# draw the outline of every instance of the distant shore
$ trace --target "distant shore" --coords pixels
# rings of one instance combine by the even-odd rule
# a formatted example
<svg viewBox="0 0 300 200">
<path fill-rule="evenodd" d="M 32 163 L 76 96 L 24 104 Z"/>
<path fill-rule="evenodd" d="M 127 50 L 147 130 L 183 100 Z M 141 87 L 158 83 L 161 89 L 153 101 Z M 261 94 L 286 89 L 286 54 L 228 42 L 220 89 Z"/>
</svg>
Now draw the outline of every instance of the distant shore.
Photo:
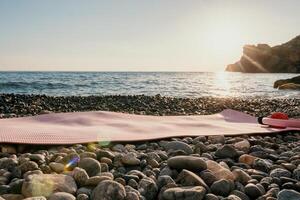
<svg viewBox="0 0 300 200">
<path fill-rule="evenodd" d="M 123 96 L 119 95 L 107 96 L 58 96 L 58 97 L 42 95 L 3 94 L 0 94 L 0 118 L 18 117 L 49 113 L 52 112 L 70 112 L 99 110 L 151 115 L 188 115 L 199 114 L 204 115 L 217 113 L 229 108 L 247 113 L 256 116 L 266 116 L 273 112 L 277 111 L 286 113 L 291 117 L 300 117 L 300 98 L 283 99 L 273 98 L 275 99 L 267 98 L 218 98 L 212 97 L 190 98 L 181 98 L 165 97 L 160 95 L 152 96 L 139 95 L 133 96 Z"/>
</svg>

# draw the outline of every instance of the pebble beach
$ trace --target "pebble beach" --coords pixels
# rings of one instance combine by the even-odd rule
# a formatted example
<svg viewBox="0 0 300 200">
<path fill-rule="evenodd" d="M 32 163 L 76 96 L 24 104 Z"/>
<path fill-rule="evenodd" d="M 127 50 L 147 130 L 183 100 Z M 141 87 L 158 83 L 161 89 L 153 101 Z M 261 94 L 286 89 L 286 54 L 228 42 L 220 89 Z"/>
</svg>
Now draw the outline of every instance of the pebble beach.
<svg viewBox="0 0 300 200">
<path fill-rule="evenodd" d="M 267 135 L 248 135 L 232 137 L 226 137 L 222 135 L 176 138 L 143 142 L 127 143 L 116 143 L 102 142 L 64 146 L 52 146 L 1 144 L 0 163 L 0 199 L 15 200 L 23 199 L 32 200 L 130 200 L 253 200 L 300 200 L 300 132 L 286 132 L 286 133 Z M 71 112 L 100 110 L 150 115 L 176 115 L 213 114 L 228 108 L 238 110 L 256 116 L 266 116 L 273 112 L 285 112 L 291 117 L 300 118 L 300 99 L 294 98 L 285 99 L 239 98 L 218 98 L 214 97 L 188 98 L 165 97 L 160 95 L 152 96 L 139 95 L 135 96 L 61 96 L 0 94 L 0 118 L 22 117 L 55 112 Z"/>
</svg>

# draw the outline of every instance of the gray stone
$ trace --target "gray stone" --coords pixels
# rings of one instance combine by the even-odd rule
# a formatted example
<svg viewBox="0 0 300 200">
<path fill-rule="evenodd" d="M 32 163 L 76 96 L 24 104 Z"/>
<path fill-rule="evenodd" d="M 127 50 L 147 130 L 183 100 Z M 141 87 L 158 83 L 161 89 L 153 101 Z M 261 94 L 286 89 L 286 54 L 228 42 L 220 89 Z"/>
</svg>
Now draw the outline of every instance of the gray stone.
<svg viewBox="0 0 300 200">
<path fill-rule="evenodd" d="M 278 193 L 278 195 L 277 200 L 299 200 L 300 198 L 300 193 L 293 190 L 285 189 L 284 189 Z"/>
<path fill-rule="evenodd" d="M 72 173 L 73 177 L 76 182 L 79 186 L 83 186 L 89 178 L 89 177 L 85 170 L 81 168 L 77 167 L 72 171 Z"/>
<path fill-rule="evenodd" d="M 206 191 L 204 187 L 198 186 L 188 186 L 186 187 L 177 187 L 166 189 L 163 193 L 163 198 L 167 200 L 201 200 L 204 198 Z"/>
<path fill-rule="evenodd" d="M 111 180 L 105 180 L 101 182 L 100 182 L 94 190 L 92 191 L 91 200 L 124 200 L 126 196 L 126 192 L 124 186 L 119 183 L 116 182 Z"/>
<path fill-rule="evenodd" d="M 176 182 L 180 182 L 182 185 L 183 186 L 200 186 L 204 187 L 208 192 L 209 188 L 206 184 L 202 179 L 202 178 L 197 175 L 194 173 L 190 171 L 184 169 L 178 176 Z"/>
<path fill-rule="evenodd" d="M 144 178 L 142 179 L 141 179 L 138 186 L 138 190 L 142 196 L 143 196 L 148 200 L 152 200 L 156 199 L 156 196 L 158 192 L 158 188 L 156 184 L 152 179 L 148 178 Z"/>
<path fill-rule="evenodd" d="M 251 176 L 244 171 L 240 169 L 236 169 L 231 172 L 234 174 L 235 177 L 235 180 L 243 184 L 244 185 L 246 185 L 247 184 L 250 179 L 251 181 Z"/>
<path fill-rule="evenodd" d="M 28 176 L 28 179 L 24 181 L 22 188 L 22 193 L 25 197 L 38 196 L 43 196 L 47 197 L 56 192 L 66 192 L 74 195 L 77 189 L 77 186 L 74 180 L 71 176 L 59 174 L 40 174 L 38 175 L 32 175 Z"/>
<path fill-rule="evenodd" d="M 167 162 L 168 166 L 172 168 L 179 169 L 187 169 L 193 171 L 201 171 L 206 169 L 207 168 L 207 164 L 206 163 L 202 158 L 193 156 L 174 156 L 176 157 L 169 158 Z"/>
<path fill-rule="evenodd" d="M 89 200 L 89 196 L 85 194 L 79 194 L 78 196 L 77 194 L 76 200 Z"/>
<path fill-rule="evenodd" d="M 263 195 L 263 193 L 260 188 L 255 185 L 251 183 L 247 184 L 245 187 L 245 191 L 246 195 L 250 197 L 251 198 L 255 199 L 258 198 L 258 197 Z"/>
<path fill-rule="evenodd" d="M 300 181 L 300 168 L 296 168 L 293 172 L 293 178 L 299 181 Z"/>
<path fill-rule="evenodd" d="M 122 154 L 122 158 L 121 160 L 124 165 L 130 165 L 128 166 L 134 165 L 138 165 L 140 164 L 140 160 L 137 157 L 135 153 L 131 152 L 123 155 Z"/>
<path fill-rule="evenodd" d="M 54 172 L 59 173 L 63 172 L 65 168 L 65 166 L 61 163 L 52 162 L 48 164 L 50 165 L 49 166 Z"/>
<path fill-rule="evenodd" d="M 22 173 L 24 173 L 28 171 L 31 171 L 39 169 L 38 166 L 38 164 L 32 161 L 28 161 L 23 163 L 19 166 L 19 170 L 20 169 Z"/>
<path fill-rule="evenodd" d="M 292 175 L 293 174 L 289 171 L 285 169 L 279 168 L 275 168 L 277 169 L 273 169 L 270 173 L 270 177 L 275 178 L 275 177 L 278 178 L 282 177 L 286 177 L 290 178 Z"/>
<path fill-rule="evenodd" d="M 0 161 L 0 169 L 6 169 L 10 171 L 11 171 L 16 168 L 17 164 L 18 166 L 18 162 L 17 160 L 12 158 L 8 158 L 4 157 L 5 158 L 1 158 Z"/>
<path fill-rule="evenodd" d="M 217 181 L 212 184 L 210 190 L 211 188 L 212 193 L 216 194 L 217 195 L 224 196 L 228 196 L 232 190 L 233 188 L 233 183 L 228 180 L 222 179 Z"/>
<path fill-rule="evenodd" d="M 96 160 L 92 158 L 84 158 L 79 161 L 78 166 L 79 167 L 85 170 L 90 177 L 95 176 L 101 173 L 101 166 L 99 162 L 99 161 Z"/>
<path fill-rule="evenodd" d="M 38 197 L 32 197 L 26 198 L 23 200 L 47 200 L 45 197 L 41 196 L 36 196 Z M 1 199 L 0 198 L 0 200 L 1 200 Z"/>
<path fill-rule="evenodd" d="M 53 193 L 53 194 L 49 196 L 48 200 L 76 200 L 76 198 L 71 194 L 64 192 L 56 192 L 58 193 Z"/>
<path fill-rule="evenodd" d="M 232 145 L 226 145 L 228 144 L 224 145 L 215 152 L 215 155 L 220 158 L 234 158 L 238 156 L 239 155 L 237 151 Z"/>
<path fill-rule="evenodd" d="M 193 149 L 190 147 L 191 146 L 183 142 L 179 141 L 172 141 L 167 143 L 164 146 L 164 147 L 167 151 L 174 150 L 181 150 L 187 153 L 187 154 L 191 154 L 193 153 Z"/>
</svg>

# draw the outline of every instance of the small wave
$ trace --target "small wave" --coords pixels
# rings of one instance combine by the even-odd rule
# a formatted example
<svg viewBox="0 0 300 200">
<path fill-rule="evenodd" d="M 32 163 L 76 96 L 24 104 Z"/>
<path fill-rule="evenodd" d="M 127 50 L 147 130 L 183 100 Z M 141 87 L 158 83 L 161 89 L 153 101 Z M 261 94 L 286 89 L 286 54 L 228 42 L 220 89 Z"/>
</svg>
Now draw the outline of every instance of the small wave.
<svg viewBox="0 0 300 200">
<path fill-rule="evenodd" d="M 12 81 L 10 82 L 1 82 L 0 84 L 0 88 L 16 88 L 23 87 L 29 84 L 26 82 L 18 82 Z"/>
<path fill-rule="evenodd" d="M 73 87 L 71 85 L 62 83 L 57 83 L 35 82 L 11 81 L 9 82 L 0 82 L 0 89 L 16 89 L 25 88 L 42 89 L 60 89 Z"/>
</svg>

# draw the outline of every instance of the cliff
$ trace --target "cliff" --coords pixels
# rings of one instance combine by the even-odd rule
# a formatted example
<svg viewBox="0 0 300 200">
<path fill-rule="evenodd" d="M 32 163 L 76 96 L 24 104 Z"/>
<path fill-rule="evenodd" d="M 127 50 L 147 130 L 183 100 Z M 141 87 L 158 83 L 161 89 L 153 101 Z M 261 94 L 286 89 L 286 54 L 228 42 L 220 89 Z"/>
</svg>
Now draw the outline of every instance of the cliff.
<svg viewBox="0 0 300 200">
<path fill-rule="evenodd" d="M 226 71 L 236 72 L 257 73 L 300 73 L 300 35 L 286 43 L 277 46 L 271 47 L 267 44 L 249 45 L 245 45 L 243 48 L 243 54 L 241 58 L 237 63 L 231 64 L 227 66 Z"/>
</svg>

